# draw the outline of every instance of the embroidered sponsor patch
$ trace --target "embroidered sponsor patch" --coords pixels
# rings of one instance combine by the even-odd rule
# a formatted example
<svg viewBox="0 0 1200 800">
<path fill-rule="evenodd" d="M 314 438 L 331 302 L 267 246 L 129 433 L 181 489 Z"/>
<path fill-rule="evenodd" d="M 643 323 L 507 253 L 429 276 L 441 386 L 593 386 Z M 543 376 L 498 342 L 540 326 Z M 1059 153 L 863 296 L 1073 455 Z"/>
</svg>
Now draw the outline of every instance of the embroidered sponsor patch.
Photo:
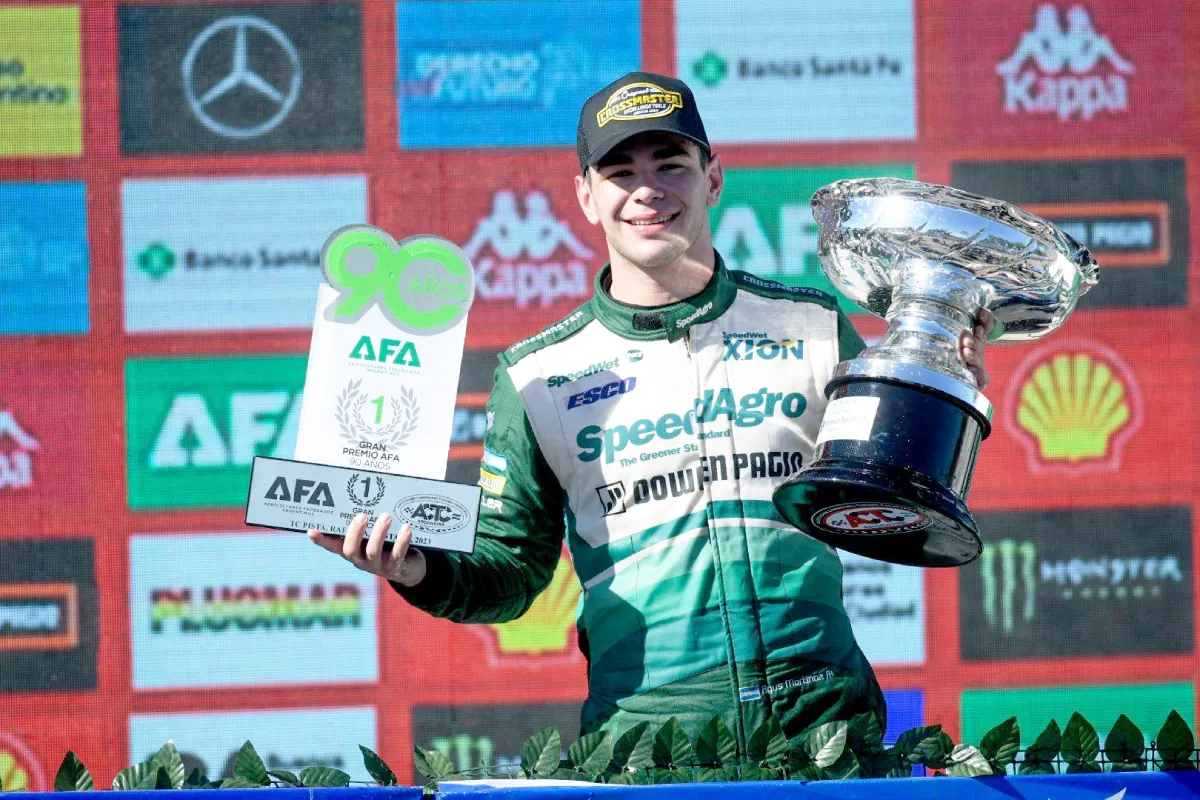
<svg viewBox="0 0 1200 800">
<path fill-rule="evenodd" d="M 478 485 L 485 491 L 493 495 L 502 496 L 506 482 L 506 478 L 488 471 L 487 469 L 481 469 Z"/>
<path fill-rule="evenodd" d="M 621 87 L 609 97 L 604 107 L 597 114 L 597 123 L 600 128 L 612 121 L 632 121 L 666 116 L 684 107 L 681 93 L 668 91 L 655 84 L 638 81 Z"/>
</svg>

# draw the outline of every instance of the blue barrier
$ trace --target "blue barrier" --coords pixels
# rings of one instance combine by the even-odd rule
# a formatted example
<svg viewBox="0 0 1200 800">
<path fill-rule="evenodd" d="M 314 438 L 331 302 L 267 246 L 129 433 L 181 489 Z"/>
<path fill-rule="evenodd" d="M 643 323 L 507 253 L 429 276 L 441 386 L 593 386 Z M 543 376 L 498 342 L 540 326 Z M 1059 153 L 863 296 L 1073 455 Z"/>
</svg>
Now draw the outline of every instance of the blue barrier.
<svg viewBox="0 0 1200 800">
<path fill-rule="evenodd" d="M 1154 800 L 1158 798 L 1200 797 L 1200 773 L 1152 773 L 1089 774 L 990 778 L 920 778 L 810 782 L 801 781 L 643 786 L 613 786 L 594 784 L 551 785 L 500 781 L 490 785 L 445 783 L 441 788 L 442 796 L 499 800 L 586 800 L 590 798 L 652 798 L 656 800 L 732 800 L 750 795 L 767 800 L 882 800 L 926 800 L 946 798 L 961 800 Z M 237 789 L 209 790 L 172 791 L 167 797 L 171 800 L 419 800 L 423 791 L 418 787 L 349 787 L 308 789 Z M 138 800 L 165 800 L 162 792 L 106 792 L 99 797 L 93 793 L 31 793 L 19 795 L 27 800 Z"/>
</svg>

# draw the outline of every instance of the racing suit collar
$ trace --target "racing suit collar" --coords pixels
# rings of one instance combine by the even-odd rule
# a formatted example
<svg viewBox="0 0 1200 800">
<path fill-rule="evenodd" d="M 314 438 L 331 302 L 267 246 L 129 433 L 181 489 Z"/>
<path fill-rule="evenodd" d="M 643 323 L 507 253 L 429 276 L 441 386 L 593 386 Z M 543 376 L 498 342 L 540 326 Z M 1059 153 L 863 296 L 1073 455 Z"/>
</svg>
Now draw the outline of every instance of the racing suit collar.
<svg viewBox="0 0 1200 800">
<path fill-rule="evenodd" d="M 605 264 L 596 277 L 593 296 L 590 302 L 595 318 L 610 330 L 626 339 L 675 341 L 682 338 L 692 325 L 709 322 L 724 313 L 732 303 L 736 295 L 736 286 L 730 278 L 720 254 L 715 251 L 715 267 L 713 275 L 705 289 L 698 294 L 672 304 L 650 307 L 634 306 L 613 299 L 609 291 L 611 283 L 611 264 Z"/>
</svg>

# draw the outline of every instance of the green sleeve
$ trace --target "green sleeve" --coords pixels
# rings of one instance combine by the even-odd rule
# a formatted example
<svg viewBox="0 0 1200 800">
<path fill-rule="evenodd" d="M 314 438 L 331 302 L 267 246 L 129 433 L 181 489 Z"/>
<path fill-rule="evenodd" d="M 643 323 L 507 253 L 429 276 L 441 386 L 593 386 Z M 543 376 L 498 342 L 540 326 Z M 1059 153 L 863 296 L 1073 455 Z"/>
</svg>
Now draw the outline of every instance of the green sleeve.
<svg viewBox="0 0 1200 800">
<path fill-rule="evenodd" d="M 865 343 L 843 311 L 838 310 L 838 327 L 839 361 L 843 361 L 857 357 L 866 347 Z"/>
<path fill-rule="evenodd" d="M 456 622 L 506 622 L 520 617 L 548 585 L 559 562 L 564 534 L 563 490 L 538 447 L 521 401 L 503 361 L 495 373 L 495 384 L 487 406 L 490 423 L 483 444 L 491 452 L 490 465 L 481 466 L 480 487 L 484 487 L 475 550 L 472 554 L 425 550 L 427 573 L 421 584 L 411 588 L 392 583 L 399 594 L 417 608 Z"/>
</svg>

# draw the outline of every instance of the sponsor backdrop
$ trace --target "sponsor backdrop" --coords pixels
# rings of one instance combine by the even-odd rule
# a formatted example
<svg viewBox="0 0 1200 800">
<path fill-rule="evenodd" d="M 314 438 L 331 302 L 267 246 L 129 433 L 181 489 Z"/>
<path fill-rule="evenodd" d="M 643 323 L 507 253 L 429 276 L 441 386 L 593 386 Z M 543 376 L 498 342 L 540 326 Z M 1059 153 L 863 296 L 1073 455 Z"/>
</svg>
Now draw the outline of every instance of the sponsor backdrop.
<svg viewBox="0 0 1200 800">
<path fill-rule="evenodd" d="M 582 99 L 624 71 L 643 67 L 688 79 L 725 169 L 725 195 L 710 213 L 716 244 L 730 264 L 785 284 L 832 289 L 820 269 L 809 196 L 836 178 L 889 175 L 940 182 L 1016 202 L 1059 223 L 1098 254 L 1104 278 L 1066 328 L 1035 344 L 988 348 L 995 416 L 969 498 L 988 545 L 981 560 L 961 570 L 912 570 L 845 555 L 843 604 L 889 698 L 889 736 L 926 721 L 970 739 L 1015 712 L 1027 737 L 1081 709 L 1103 730 L 1123 711 L 1152 733 L 1171 707 L 1195 720 L 1198 460 L 1197 243 L 1200 118 L 1199 30 L 1182 0 L 1017 0 L 916 0 L 736 3 L 693 0 L 214 2 L 0 0 L 0 517 L 0 757 L 6 788 L 47 788 L 65 749 L 76 749 L 102 781 L 169 740 L 215 776 L 247 738 L 275 769 L 330 763 L 365 779 L 356 745 L 374 747 L 408 779 L 413 744 L 440 747 L 459 765 L 518 758 L 523 738 L 552 723 L 573 740 L 587 677 L 573 622 L 581 590 L 567 556 L 525 618 L 507 624 L 463 626 L 424 617 L 382 585 L 296 536 L 242 525 L 252 457 L 293 454 L 324 239 L 338 226 L 368 221 L 398 238 L 426 232 L 454 239 L 474 261 L 478 281 L 452 426 L 449 479 L 472 484 L 478 477 L 497 352 L 562 317 L 588 297 L 608 250 L 576 205 L 574 131 Z M 884 327 L 841 299 L 868 341 Z"/>
</svg>

